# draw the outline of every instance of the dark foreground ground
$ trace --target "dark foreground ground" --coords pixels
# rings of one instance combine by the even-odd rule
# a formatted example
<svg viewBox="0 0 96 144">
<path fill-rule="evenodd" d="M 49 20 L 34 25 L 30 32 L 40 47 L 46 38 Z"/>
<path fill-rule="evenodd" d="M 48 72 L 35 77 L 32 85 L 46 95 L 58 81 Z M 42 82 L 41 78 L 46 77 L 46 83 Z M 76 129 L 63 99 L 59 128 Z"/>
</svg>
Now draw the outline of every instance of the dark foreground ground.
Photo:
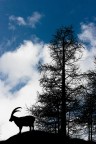
<svg viewBox="0 0 96 144">
<path fill-rule="evenodd" d="M 95 142 L 90 142 L 79 139 L 72 139 L 68 137 L 66 137 L 66 141 L 64 137 L 64 136 L 54 134 L 41 131 L 33 131 L 31 132 L 24 132 L 21 134 L 19 134 L 15 135 L 4 141 L 1 141 L 0 144 L 37 144 L 35 143 L 42 144 L 48 144 L 46 143 L 51 144 L 51 143 L 53 144 L 57 143 L 60 144 L 64 144 L 62 143 L 67 144 L 96 144 Z"/>
</svg>

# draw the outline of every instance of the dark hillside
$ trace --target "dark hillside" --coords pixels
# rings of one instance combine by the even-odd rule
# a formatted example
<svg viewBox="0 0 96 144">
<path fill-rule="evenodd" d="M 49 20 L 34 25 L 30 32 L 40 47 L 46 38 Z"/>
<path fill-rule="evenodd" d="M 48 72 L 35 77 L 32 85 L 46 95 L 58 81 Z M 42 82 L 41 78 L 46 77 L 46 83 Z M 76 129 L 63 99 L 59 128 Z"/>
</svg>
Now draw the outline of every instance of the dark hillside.
<svg viewBox="0 0 96 144">
<path fill-rule="evenodd" d="M 25 143 L 23 144 L 28 144 L 29 143 L 30 144 L 34 142 L 44 143 L 57 141 L 59 140 L 59 136 L 54 134 L 41 131 L 33 131 L 31 132 L 23 132 L 25 133 L 15 135 L 11 137 L 7 140 L 4 142 L 7 144 L 20 144 L 18 143 L 22 144 Z"/>
<path fill-rule="evenodd" d="M 72 139 L 67 137 L 66 139 L 66 143 L 63 136 L 56 134 L 49 133 L 41 131 L 33 131 L 31 132 L 23 132 L 22 134 L 18 134 L 11 137 L 5 141 L 1 141 L 0 144 L 20 144 L 18 143 L 23 144 L 23 143 L 26 144 L 34 144 L 34 142 L 37 143 L 37 142 L 41 144 L 42 143 L 46 144 L 47 143 L 51 143 L 49 144 L 53 143 L 57 143 L 72 144 L 96 144 L 95 142 L 90 142 L 79 139 L 74 139 L 76 138 Z"/>
</svg>

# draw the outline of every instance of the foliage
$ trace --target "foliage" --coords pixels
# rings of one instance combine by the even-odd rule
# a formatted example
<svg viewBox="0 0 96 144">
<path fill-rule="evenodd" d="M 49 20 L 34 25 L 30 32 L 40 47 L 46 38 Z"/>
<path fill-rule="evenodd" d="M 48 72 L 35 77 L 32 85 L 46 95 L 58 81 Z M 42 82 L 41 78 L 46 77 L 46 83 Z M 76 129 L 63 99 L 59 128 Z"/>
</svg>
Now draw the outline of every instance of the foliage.
<svg viewBox="0 0 96 144">
<path fill-rule="evenodd" d="M 96 111 L 96 71 L 89 71 L 87 72 L 85 77 L 86 77 L 87 84 L 85 88 L 86 90 L 86 95 L 85 93 L 84 97 L 81 107 L 81 111 L 79 117 L 79 121 L 77 122 L 85 124 L 86 127 L 87 125 L 88 131 L 88 139 L 91 140 L 92 140 L 92 136 L 94 132 L 94 127 L 96 127 L 96 117 L 95 119 Z"/>
<path fill-rule="evenodd" d="M 36 105 L 30 109 L 32 113 L 34 113 L 38 118 L 39 122 L 43 127 L 41 128 L 44 128 L 48 130 L 48 132 L 50 128 L 54 133 L 61 131 L 62 133 L 67 130 L 66 129 L 66 121 L 67 121 L 66 117 L 66 113 L 70 111 L 72 111 L 71 112 L 76 110 L 77 97 L 80 93 L 82 88 L 82 85 L 80 85 L 80 75 L 79 68 L 76 64 L 79 59 L 81 58 L 82 54 L 82 46 L 79 44 L 74 36 L 73 28 L 71 27 L 61 27 L 56 31 L 55 35 L 54 35 L 49 47 L 50 51 L 50 55 L 52 59 L 51 63 L 40 65 L 41 76 L 40 83 L 43 89 L 42 88 L 42 93 L 39 93 L 37 105 Z"/>
</svg>

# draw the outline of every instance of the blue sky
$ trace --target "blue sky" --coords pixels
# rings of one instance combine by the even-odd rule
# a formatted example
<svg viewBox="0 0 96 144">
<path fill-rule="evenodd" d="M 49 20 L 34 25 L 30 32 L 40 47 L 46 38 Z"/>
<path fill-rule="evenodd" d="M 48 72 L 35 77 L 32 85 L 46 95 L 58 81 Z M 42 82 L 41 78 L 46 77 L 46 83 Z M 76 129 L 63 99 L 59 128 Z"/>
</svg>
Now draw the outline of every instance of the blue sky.
<svg viewBox="0 0 96 144">
<path fill-rule="evenodd" d="M 37 0 L 0 0 L 0 117 L 0 138 L 5 139 L 13 135 L 18 133 L 18 129 L 14 123 L 10 123 L 9 120 L 11 112 L 14 108 L 20 106 L 24 108 L 18 113 L 22 115 L 26 113 L 25 105 L 30 106 L 36 102 L 37 98 L 37 91 L 42 92 L 42 88 L 41 88 L 39 83 L 40 75 L 37 70 L 36 67 L 41 59 L 43 60 L 43 63 L 48 63 L 52 62 L 50 56 L 50 52 L 48 48 L 49 43 L 55 33 L 56 29 L 57 29 L 61 26 L 67 26 L 72 25 L 74 29 L 75 33 L 78 38 L 82 43 L 85 48 L 83 51 L 83 55 L 82 59 L 78 63 L 82 71 L 85 71 L 89 69 L 93 69 L 95 66 L 93 59 L 94 55 L 96 55 L 96 0 Z"/>
<path fill-rule="evenodd" d="M 96 2 L 95 0 L 51 0 L 52 1 L 46 0 L 4 0 L 0 0 L 0 20 L 1 18 L 0 25 L 0 42 L 3 43 L 1 42 L 8 39 L 12 40 L 13 35 L 15 38 L 16 36 L 16 41 L 14 41 L 14 47 L 18 45 L 20 43 L 25 39 L 31 39 L 33 34 L 34 35 L 35 35 L 45 42 L 49 42 L 50 41 L 52 36 L 57 28 L 63 25 L 64 26 L 69 25 L 73 25 L 75 32 L 78 32 L 80 29 L 80 23 L 83 22 L 87 22 L 94 21 L 96 20 L 95 16 L 96 6 L 95 8 Z M 9 22 L 10 24 L 9 17 L 13 15 L 16 17 L 21 17 L 25 19 L 33 14 L 35 12 L 37 12 L 41 14 L 42 15 L 40 19 L 37 23 L 35 28 L 28 27 L 15 25 L 16 27 L 17 28 L 13 31 L 9 29 L 9 24 L 8 26 Z"/>
</svg>

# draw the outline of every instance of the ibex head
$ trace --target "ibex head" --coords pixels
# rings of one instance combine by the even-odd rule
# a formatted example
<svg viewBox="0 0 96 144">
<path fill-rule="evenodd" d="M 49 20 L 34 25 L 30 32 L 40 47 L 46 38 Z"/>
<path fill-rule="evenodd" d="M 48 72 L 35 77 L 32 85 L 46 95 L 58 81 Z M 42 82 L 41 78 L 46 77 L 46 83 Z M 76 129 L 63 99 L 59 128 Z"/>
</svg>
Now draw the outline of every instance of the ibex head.
<svg viewBox="0 0 96 144">
<path fill-rule="evenodd" d="M 9 121 L 13 122 L 11 121 L 14 121 L 14 115 L 13 114 L 18 111 L 20 111 L 17 109 L 22 107 L 18 107 L 16 108 L 12 111 L 11 116 L 9 120 Z"/>
</svg>

